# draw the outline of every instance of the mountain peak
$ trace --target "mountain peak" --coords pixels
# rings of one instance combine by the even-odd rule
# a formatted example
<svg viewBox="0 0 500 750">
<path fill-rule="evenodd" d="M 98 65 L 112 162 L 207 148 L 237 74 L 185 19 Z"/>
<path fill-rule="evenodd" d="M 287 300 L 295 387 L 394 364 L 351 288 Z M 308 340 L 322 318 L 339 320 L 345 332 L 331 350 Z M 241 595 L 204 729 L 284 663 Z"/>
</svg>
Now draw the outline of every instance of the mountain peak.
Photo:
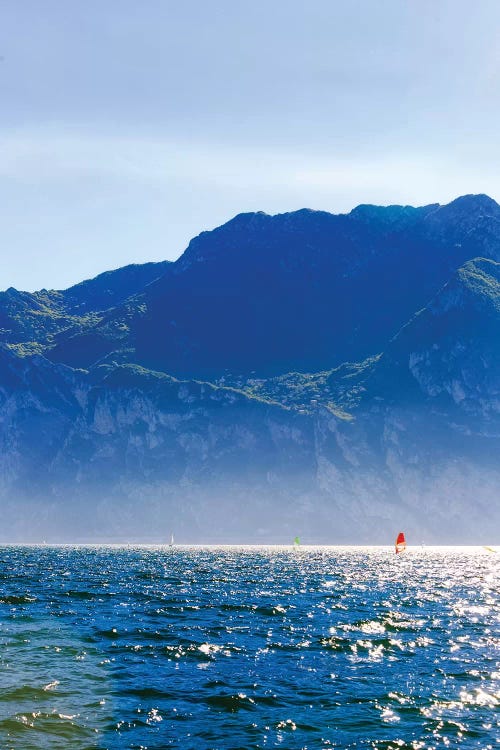
<svg viewBox="0 0 500 750">
<path fill-rule="evenodd" d="M 464 242 L 470 244 L 475 236 L 478 241 L 474 250 L 470 247 L 469 259 L 473 253 L 477 256 L 498 258 L 500 223 L 500 206 L 491 198 L 484 194 L 467 194 L 459 197 L 445 205 L 441 205 L 426 218 L 427 229 L 448 244 L 452 243 L 460 247 Z"/>
<path fill-rule="evenodd" d="M 228 227 L 240 229 L 241 228 L 250 229 L 256 226 L 260 226 L 262 222 L 270 218 L 270 215 L 263 211 L 259 211 L 255 212 L 243 212 L 236 215 L 219 228 Z"/>
<path fill-rule="evenodd" d="M 500 210 L 499 204 L 493 199 L 486 194 L 467 194 L 458 197 L 445 206 L 448 208 L 458 208 L 469 211 L 496 212 Z"/>
<path fill-rule="evenodd" d="M 466 194 L 455 199 L 447 204 L 439 206 L 437 211 L 432 214 L 434 218 L 450 220 L 454 222 L 465 222 L 469 224 L 476 222 L 478 217 L 489 216 L 500 217 L 500 205 L 486 194 Z"/>
</svg>

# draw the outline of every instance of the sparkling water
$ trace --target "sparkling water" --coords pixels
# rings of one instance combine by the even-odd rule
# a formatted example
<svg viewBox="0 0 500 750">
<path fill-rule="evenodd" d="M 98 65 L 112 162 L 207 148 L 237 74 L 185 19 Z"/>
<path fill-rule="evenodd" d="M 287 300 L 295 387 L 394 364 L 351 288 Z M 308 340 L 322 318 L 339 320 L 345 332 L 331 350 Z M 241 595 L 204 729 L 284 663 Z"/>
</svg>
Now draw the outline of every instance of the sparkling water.
<svg viewBox="0 0 500 750">
<path fill-rule="evenodd" d="M 0 547 L 0 749 L 59 748 L 224 750 L 279 747 L 293 750 L 333 748 L 491 748 L 500 746 L 499 590 L 500 554 L 477 548 L 411 548 L 399 556 L 387 548 L 291 548 Z"/>
</svg>

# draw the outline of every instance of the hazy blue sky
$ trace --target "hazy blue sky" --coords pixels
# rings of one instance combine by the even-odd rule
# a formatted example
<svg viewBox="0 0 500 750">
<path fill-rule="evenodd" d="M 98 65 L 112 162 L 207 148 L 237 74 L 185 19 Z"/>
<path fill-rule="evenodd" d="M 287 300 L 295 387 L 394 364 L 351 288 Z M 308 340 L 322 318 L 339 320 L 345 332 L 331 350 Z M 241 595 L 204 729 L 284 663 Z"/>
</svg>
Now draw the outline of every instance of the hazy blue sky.
<svg viewBox="0 0 500 750">
<path fill-rule="evenodd" d="M 258 210 L 275 213 L 307 206 L 342 213 L 360 202 L 417 204 L 446 201 L 466 192 L 486 192 L 499 200 L 500 4 L 497 0 L 246 0 L 143 0 L 0 0 L 0 214 L 3 261 L 0 288 L 62 287 L 126 263 L 179 257 L 191 237 L 243 211 Z"/>
</svg>

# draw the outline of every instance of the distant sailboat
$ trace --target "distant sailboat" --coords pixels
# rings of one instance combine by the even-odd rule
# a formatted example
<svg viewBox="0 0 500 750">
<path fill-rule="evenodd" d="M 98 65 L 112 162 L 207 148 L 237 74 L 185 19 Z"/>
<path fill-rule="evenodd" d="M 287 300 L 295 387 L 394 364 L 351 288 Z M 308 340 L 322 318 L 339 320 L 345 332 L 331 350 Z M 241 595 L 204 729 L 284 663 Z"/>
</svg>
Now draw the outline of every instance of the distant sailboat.
<svg viewBox="0 0 500 750">
<path fill-rule="evenodd" d="M 296 548 L 300 547 L 300 540 L 299 536 L 297 536 L 294 538 L 293 547 Z"/>
<path fill-rule="evenodd" d="M 402 552 L 406 550 L 406 543 L 405 536 L 403 532 L 399 532 L 399 533 L 396 540 L 395 547 L 395 553 L 397 554 Z"/>
<path fill-rule="evenodd" d="M 174 545 L 174 535 L 172 532 L 170 540 L 169 547 L 173 547 Z"/>
</svg>

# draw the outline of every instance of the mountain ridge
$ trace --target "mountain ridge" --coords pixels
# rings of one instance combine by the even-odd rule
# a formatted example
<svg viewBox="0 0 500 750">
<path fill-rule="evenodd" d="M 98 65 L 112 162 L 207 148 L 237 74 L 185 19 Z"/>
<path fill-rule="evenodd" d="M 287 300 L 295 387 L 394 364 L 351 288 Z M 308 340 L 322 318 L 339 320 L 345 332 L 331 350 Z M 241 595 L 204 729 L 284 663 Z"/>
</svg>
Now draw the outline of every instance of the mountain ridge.
<svg viewBox="0 0 500 750">
<path fill-rule="evenodd" d="M 301 211 L 273 216 L 262 214 L 241 214 L 218 229 L 198 235 L 168 272 L 92 327 L 98 357 L 122 349 L 122 333 L 115 341 L 115 331 L 129 330 L 127 346 L 140 364 L 186 377 L 198 373 L 206 379 L 218 378 L 226 372 L 248 373 L 254 370 L 264 376 L 293 370 L 310 371 L 324 369 L 371 356 L 428 300 L 461 264 L 479 255 L 500 260 L 500 224 L 493 209 L 494 202 L 468 195 L 445 207 L 389 207 L 378 210 L 376 220 L 367 224 L 365 206 L 343 215 Z M 74 359 L 74 351 L 82 352 L 77 340 L 59 337 L 50 358 L 81 366 L 91 366 L 92 350 L 87 358 Z M 487 222 L 479 233 L 471 233 L 467 218 L 457 230 L 456 210 L 467 211 L 469 206 L 478 223 Z M 379 218 L 395 212 L 402 218 L 388 222 Z"/>
</svg>

